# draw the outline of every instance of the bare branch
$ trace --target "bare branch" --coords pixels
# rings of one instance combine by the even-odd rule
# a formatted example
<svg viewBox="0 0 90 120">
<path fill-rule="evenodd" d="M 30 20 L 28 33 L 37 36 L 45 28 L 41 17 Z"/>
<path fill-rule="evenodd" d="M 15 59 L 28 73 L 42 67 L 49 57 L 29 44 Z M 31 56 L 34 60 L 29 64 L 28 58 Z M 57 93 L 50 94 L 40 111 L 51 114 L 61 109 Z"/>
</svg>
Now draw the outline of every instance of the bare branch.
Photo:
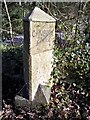
<svg viewBox="0 0 90 120">
<path fill-rule="evenodd" d="M 10 27 L 10 35 L 12 44 L 13 44 L 12 33 L 12 26 L 10 17 L 8 9 L 6 2 L 6 0 L 4 0 L 5 7 L 8 18 Z"/>
</svg>

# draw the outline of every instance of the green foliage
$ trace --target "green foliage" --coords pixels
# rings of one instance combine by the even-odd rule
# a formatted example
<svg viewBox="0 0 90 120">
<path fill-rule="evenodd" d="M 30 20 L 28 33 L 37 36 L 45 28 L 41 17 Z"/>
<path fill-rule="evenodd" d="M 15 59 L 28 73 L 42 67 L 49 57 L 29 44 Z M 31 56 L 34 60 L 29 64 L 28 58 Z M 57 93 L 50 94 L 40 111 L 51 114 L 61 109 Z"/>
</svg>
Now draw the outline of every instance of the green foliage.
<svg viewBox="0 0 90 120">
<path fill-rule="evenodd" d="M 52 74 L 54 79 L 73 80 L 80 82 L 81 82 L 80 80 L 84 81 L 83 82 L 87 80 L 90 75 L 90 48 L 89 44 L 86 40 L 86 36 L 87 37 L 84 32 L 85 29 L 88 25 L 86 21 L 87 20 L 81 19 L 77 21 L 75 22 L 77 23 L 72 24 L 72 21 L 68 20 L 70 21 L 61 22 L 59 26 L 60 31 L 62 31 L 63 35 L 63 40 L 56 38 L 56 45 L 54 49 L 54 61 Z"/>
<path fill-rule="evenodd" d="M 61 31 L 61 36 L 59 37 L 57 36 L 56 38 L 55 45 L 53 53 L 54 55 L 53 70 L 51 74 L 52 78 L 50 79 L 53 80 L 53 85 L 51 91 L 51 97 L 49 113 L 51 119 L 55 117 L 55 119 L 64 120 L 89 120 L 90 116 L 89 114 L 90 110 L 90 104 L 89 100 L 90 96 L 90 40 L 90 25 L 88 19 L 86 15 L 84 15 L 82 14 L 77 17 L 72 19 L 62 20 L 58 23 L 58 30 Z"/>
</svg>

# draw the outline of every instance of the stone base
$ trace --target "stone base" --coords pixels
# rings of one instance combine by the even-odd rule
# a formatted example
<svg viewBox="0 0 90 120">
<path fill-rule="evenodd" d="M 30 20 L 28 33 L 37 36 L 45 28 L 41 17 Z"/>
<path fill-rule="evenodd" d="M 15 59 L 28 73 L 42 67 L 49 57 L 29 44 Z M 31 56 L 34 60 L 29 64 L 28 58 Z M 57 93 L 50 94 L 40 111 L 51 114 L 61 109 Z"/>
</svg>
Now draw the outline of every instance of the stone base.
<svg viewBox="0 0 90 120">
<path fill-rule="evenodd" d="M 37 91 L 34 97 L 34 101 L 33 99 L 31 107 L 34 108 L 38 108 L 42 105 L 48 104 L 50 100 L 50 96 L 51 88 L 44 85 L 39 84 Z"/>
<path fill-rule="evenodd" d="M 39 83 L 38 89 L 34 97 L 33 101 L 31 101 L 27 99 L 22 97 L 23 96 L 16 95 L 15 100 L 15 105 L 18 107 L 20 107 L 26 110 L 33 109 L 33 108 L 37 109 L 40 108 L 41 104 L 42 105 L 48 104 L 50 100 L 50 96 L 51 88 L 46 86 L 44 86 L 40 84 Z"/>
<path fill-rule="evenodd" d="M 24 109 L 25 110 L 29 110 L 31 107 L 31 102 L 28 100 L 22 97 L 23 96 L 16 95 L 15 99 L 15 103 L 16 107 L 20 107 Z"/>
</svg>

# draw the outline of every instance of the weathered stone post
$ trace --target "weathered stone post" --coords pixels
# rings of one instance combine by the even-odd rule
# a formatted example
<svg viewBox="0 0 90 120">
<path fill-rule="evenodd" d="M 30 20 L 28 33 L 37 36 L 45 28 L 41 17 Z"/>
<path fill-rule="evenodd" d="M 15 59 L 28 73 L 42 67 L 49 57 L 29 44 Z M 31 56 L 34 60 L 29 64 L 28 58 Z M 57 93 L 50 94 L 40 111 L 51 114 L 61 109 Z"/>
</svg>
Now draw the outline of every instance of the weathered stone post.
<svg viewBox="0 0 90 120">
<path fill-rule="evenodd" d="M 50 74 L 52 70 L 52 68 L 53 54 L 52 54 L 54 42 L 55 36 L 55 19 L 40 9 L 41 8 L 35 7 L 31 14 L 28 14 L 24 19 L 24 78 L 25 80 L 28 84 L 29 94 L 29 99 L 32 103 L 32 105 L 44 104 L 48 102 L 49 101 L 50 93 L 50 88 L 48 88 L 46 87 L 46 83 L 47 83 L 50 77 Z"/>
</svg>

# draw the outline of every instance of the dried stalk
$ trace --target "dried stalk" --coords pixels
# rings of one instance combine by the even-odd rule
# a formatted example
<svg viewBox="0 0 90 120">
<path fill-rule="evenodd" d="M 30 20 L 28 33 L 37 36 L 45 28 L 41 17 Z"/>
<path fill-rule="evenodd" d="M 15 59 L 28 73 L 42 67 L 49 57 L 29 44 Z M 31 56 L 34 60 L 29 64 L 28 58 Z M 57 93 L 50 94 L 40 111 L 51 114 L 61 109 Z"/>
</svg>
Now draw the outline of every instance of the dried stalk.
<svg viewBox="0 0 90 120">
<path fill-rule="evenodd" d="M 8 9 L 6 2 L 6 0 L 4 0 L 5 7 L 8 19 L 10 28 L 10 31 L 11 43 L 13 46 L 13 37 L 12 26 L 10 17 Z"/>
</svg>

